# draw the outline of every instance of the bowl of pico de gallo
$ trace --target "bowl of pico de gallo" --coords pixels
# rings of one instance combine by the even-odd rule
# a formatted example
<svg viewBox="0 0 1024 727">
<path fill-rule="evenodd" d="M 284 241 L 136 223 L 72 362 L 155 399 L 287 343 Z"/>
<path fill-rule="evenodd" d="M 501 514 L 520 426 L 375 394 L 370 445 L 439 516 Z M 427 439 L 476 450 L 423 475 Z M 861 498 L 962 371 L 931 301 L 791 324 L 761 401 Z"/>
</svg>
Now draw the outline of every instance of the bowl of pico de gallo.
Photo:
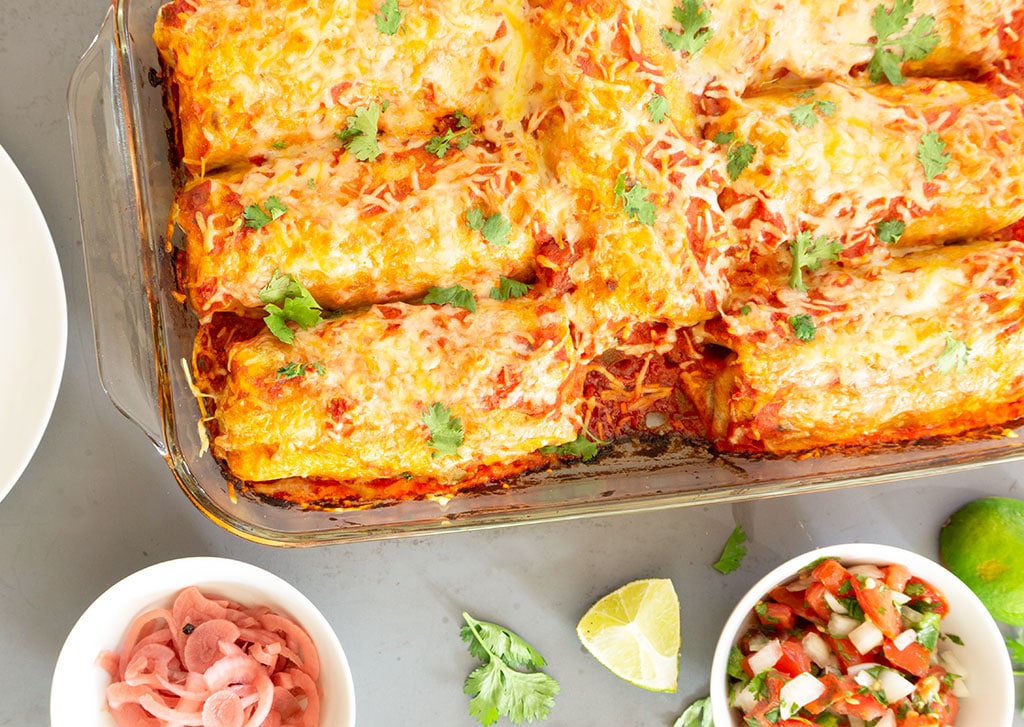
<svg viewBox="0 0 1024 727">
<path fill-rule="evenodd" d="M 833 727 L 1011 727 L 1014 710 L 1014 689 L 1011 663 L 1001 632 L 983 604 L 965 584 L 938 563 L 911 551 L 880 544 L 853 543 L 819 548 L 790 559 L 761 578 L 738 603 L 724 626 L 714 654 L 711 678 L 711 703 L 716 727 L 805 727 L 812 724 Z"/>
</svg>

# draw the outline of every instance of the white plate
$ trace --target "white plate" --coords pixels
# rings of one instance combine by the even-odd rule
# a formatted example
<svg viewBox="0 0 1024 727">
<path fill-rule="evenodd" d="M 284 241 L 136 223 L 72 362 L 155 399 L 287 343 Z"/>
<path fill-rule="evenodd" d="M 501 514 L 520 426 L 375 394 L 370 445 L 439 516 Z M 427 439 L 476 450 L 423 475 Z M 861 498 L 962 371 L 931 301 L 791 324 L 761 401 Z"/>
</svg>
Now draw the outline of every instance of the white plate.
<svg viewBox="0 0 1024 727">
<path fill-rule="evenodd" d="M 50 419 L 62 376 L 67 342 L 67 317 L 65 295 L 59 263 L 48 227 L 31 190 L 5 150 L 0 146 L 0 249 L 3 261 L 0 265 L 0 310 L 4 311 L 0 335 L 4 343 L 0 348 L 0 439 L 0 501 L 10 491 L 30 461 Z"/>
</svg>

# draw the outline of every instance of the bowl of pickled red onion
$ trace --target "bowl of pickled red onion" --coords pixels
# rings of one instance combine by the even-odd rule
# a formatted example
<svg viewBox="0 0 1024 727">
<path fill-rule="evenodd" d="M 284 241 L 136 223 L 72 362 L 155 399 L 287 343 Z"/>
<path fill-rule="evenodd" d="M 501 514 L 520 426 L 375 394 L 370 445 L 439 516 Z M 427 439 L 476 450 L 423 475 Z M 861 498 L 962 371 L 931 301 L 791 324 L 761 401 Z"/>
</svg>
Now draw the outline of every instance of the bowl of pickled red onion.
<svg viewBox="0 0 1024 727">
<path fill-rule="evenodd" d="M 975 594 L 951 572 L 930 559 L 907 550 L 880 544 L 853 543 L 819 548 L 790 559 L 762 577 L 738 603 L 722 630 L 713 658 L 710 693 L 715 727 L 743 727 L 747 724 L 799 724 L 876 725 L 880 727 L 919 725 L 1010 726 L 1014 711 L 1014 688 L 1011 665 L 1000 629 Z"/>
<path fill-rule="evenodd" d="M 278 576 L 247 563 L 223 558 L 197 557 L 162 562 L 134 573 L 106 590 L 82 615 L 69 634 L 57 660 L 51 688 L 51 727 L 161 727 L 165 725 L 195 725 L 199 727 L 352 727 L 355 723 L 354 689 L 348 663 L 339 640 L 325 617 L 303 594 Z"/>
</svg>

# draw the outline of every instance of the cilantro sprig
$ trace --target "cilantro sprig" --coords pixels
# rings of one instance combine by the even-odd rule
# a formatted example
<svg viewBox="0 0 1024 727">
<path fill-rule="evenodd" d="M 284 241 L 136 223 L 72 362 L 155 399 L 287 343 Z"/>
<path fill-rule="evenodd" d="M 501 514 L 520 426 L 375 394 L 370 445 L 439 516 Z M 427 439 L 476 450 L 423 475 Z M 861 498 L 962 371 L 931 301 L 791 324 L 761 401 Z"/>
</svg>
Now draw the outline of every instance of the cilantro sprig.
<svg viewBox="0 0 1024 727">
<path fill-rule="evenodd" d="M 577 457 L 584 462 L 594 458 L 598 454 L 599 446 L 607 442 L 591 438 L 586 431 L 581 430 L 573 441 L 557 445 L 548 445 L 541 447 L 538 451 L 543 454 L 552 454 L 560 456 Z"/>
<path fill-rule="evenodd" d="M 401 27 L 404 20 L 406 11 L 400 8 L 397 0 L 383 0 L 378 11 L 375 15 L 376 27 L 379 32 L 386 35 L 395 35 Z"/>
<path fill-rule="evenodd" d="M 951 158 L 950 154 L 945 152 L 946 144 L 936 131 L 929 131 L 922 136 L 918 145 L 916 157 L 923 167 L 926 179 L 931 180 L 945 171 Z"/>
<path fill-rule="evenodd" d="M 672 14 L 673 19 L 681 25 L 680 32 L 666 27 L 660 29 L 660 35 L 665 45 L 674 51 L 684 51 L 692 55 L 698 52 L 705 47 L 713 34 L 713 30 L 709 26 L 711 19 L 711 13 L 704 4 L 702 0 L 683 0 L 682 4 L 673 7 Z"/>
<path fill-rule="evenodd" d="M 486 216 L 481 208 L 472 208 L 467 211 L 465 216 L 468 226 L 475 231 L 479 231 L 487 242 L 500 247 L 505 247 L 509 245 L 508 235 L 512 232 L 512 224 L 500 213 L 494 213 Z"/>
<path fill-rule="evenodd" d="M 804 291 L 808 289 L 803 277 L 803 270 L 812 272 L 818 270 L 825 261 L 837 260 L 842 249 L 842 244 L 839 240 L 823 235 L 814 237 L 810 231 L 804 230 L 797 234 L 795 238 L 789 242 L 789 248 L 792 258 L 792 264 L 789 277 L 789 286 L 795 290 Z"/>
<path fill-rule="evenodd" d="M 342 141 L 346 149 L 361 161 L 374 161 L 380 156 L 381 152 L 377 139 L 380 115 L 389 107 L 389 100 L 382 103 L 373 102 L 366 106 L 356 108 L 353 114 L 346 119 L 347 124 L 346 129 L 334 135 Z"/>
<path fill-rule="evenodd" d="M 476 300 L 472 291 L 460 285 L 456 284 L 448 287 L 433 286 L 429 288 L 422 302 L 426 304 L 448 305 L 465 309 L 476 313 Z"/>
<path fill-rule="evenodd" d="M 243 217 L 246 227 L 258 230 L 279 218 L 288 210 L 279 197 L 275 196 L 269 196 L 265 201 L 262 206 L 255 204 L 245 206 L 243 210 Z"/>
<path fill-rule="evenodd" d="M 622 203 L 628 217 L 634 218 L 646 225 L 653 225 L 656 220 L 656 205 L 648 197 L 652 191 L 636 181 L 627 182 L 626 173 L 620 173 L 617 178 L 614 189 L 615 198 Z"/>
<path fill-rule="evenodd" d="M 510 299 L 524 297 L 534 286 L 505 276 L 499 276 L 499 280 L 498 285 L 492 288 L 489 294 L 489 298 L 501 301 L 506 301 Z"/>
<path fill-rule="evenodd" d="M 942 374 L 959 373 L 966 367 L 971 350 L 965 341 L 953 337 L 950 333 L 946 331 L 944 348 L 935 363 L 936 367 Z"/>
<path fill-rule="evenodd" d="M 655 92 L 646 103 L 646 108 L 650 118 L 653 123 L 661 123 L 667 119 L 670 109 L 668 101 L 665 97 Z"/>
<path fill-rule="evenodd" d="M 741 563 L 747 552 L 746 541 L 747 536 L 742 526 L 737 525 L 733 530 L 726 542 L 719 558 L 712 567 L 723 574 L 727 574 L 737 569 Z"/>
<path fill-rule="evenodd" d="M 694 702 L 687 707 L 673 725 L 673 727 L 714 727 L 711 703 L 710 697 L 705 697 Z"/>
<path fill-rule="evenodd" d="M 442 135 L 432 136 L 425 146 L 426 151 L 435 155 L 439 158 L 444 158 L 453 143 L 460 151 L 466 149 L 473 141 L 472 120 L 459 110 L 452 115 L 460 131 L 449 129 Z"/>
<path fill-rule="evenodd" d="M 789 323 L 794 334 L 799 340 L 807 342 L 812 341 L 816 335 L 817 327 L 811 314 L 797 314 L 789 318 Z"/>
<path fill-rule="evenodd" d="M 293 321 L 306 330 L 322 322 L 322 309 L 310 293 L 299 281 L 288 274 L 275 270 L 269 283 L 259 291 L 259 296 L 264 305 L 265 314 L 264 321 L 269 330 L 280 340 L 287 344 L 293 344 L 296 333 L 286 324 Z"/>
<path fill-rule="evenodd" d="M 875 40 L 867 45 L 874 49 L 867 68 L 872 82 L 879 83 L 884 77 L 893 85 L 900 85 L 907 80 L 902 73 L 902 64 L 908 61 L 921 60 L 928 56 L 937 46 L 941 39 L 935 28 L 935 18 L 931 15 L 921 15 L 903 35 L 896 35 L 907 28 L 910 14 L 913 10 L 913 0 L 896 0 L 890 10 L 880 3 L 872 13 L 871 24 L 876 34 Z"/>
<path fill-rule="evenodd" d="M 756 147 L 750 143 L 739 143 L 736 138 L 735 132 L 719 132 L 713 139 L 714 143 L 727 148 L 727 173 L 732 181 L 736 181 L 740 175 L 750 164 L 756 154 Z"/>
<path fill-rule="evenodd" d="M 427 443 L 432 451 L 431 455 L 435 459 L 445 455 L 455 455 L 464 441 L 464 431 L 461 419 L 453 416 L 450 408 L 439 402 L 434 402 L 427 409 L 422 418 L 431 435 Z"/>
<path fill-rule="evenodd" d="M 814 99 L 815 92 L 811 89 L 795 94 L 799 98 L 807 101 L 793 108 L 789 114 L 790 121 L 797 127 L 812 128 L 819 122 L 819 115 L 823 117 L 830 117 L 834 115 L 836 110 L 835 102 L 828 100 Z"/>
<path fill-rule="evenodd" d="M 896 244 L 905 232 L 906 224 L 901 220 L 894 218 L 887 218 L 879 222 L 876 226 L 876 232 L 880 240 L 887 244 Z"/>
<path fill-rule="evenodd" d="M 461 638 L 467 643 L 470 654 L 484 663 L 467 676 L 464 686 L 464 693 L 470 696 L 469 713 L 483 725 L 493 725 L 503 715 L 516 724 L 546 719 L 554 705 L 554 699 L 560 690 L 559 682 L 541 670 L 547 663 L 537 650 L 517 634 L 497 624 L 477 620 L 463 611 L 464 625 L 461 630 Z"/>
</svg>

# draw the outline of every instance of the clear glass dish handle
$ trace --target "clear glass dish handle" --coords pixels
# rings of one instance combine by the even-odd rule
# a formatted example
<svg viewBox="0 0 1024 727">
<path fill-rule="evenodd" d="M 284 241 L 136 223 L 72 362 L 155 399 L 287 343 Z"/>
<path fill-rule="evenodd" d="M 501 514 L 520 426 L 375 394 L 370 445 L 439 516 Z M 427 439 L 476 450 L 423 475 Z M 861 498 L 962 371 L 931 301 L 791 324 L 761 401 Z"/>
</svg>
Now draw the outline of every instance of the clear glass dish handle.
<svg viewBox="0 0 1024 727">
<path fill-rule="evenodd" d="M 149 241 L 144 233 L 141 200 L 137 181 L 139 172 L 133 134 L 127 123 L 124 66 L 118 49 L 116 8 L 111 6 L 96 37 L 82 57 L 71 78 L 68 91 L 68 105 L 75 174 L 89 294 L 101 384 L 114 405 L 141 428 L 162 453 L 166 454 L 160 415 L 153 303 L 149 293 L 147 263 L 153 259 Z"/>
</svg>

